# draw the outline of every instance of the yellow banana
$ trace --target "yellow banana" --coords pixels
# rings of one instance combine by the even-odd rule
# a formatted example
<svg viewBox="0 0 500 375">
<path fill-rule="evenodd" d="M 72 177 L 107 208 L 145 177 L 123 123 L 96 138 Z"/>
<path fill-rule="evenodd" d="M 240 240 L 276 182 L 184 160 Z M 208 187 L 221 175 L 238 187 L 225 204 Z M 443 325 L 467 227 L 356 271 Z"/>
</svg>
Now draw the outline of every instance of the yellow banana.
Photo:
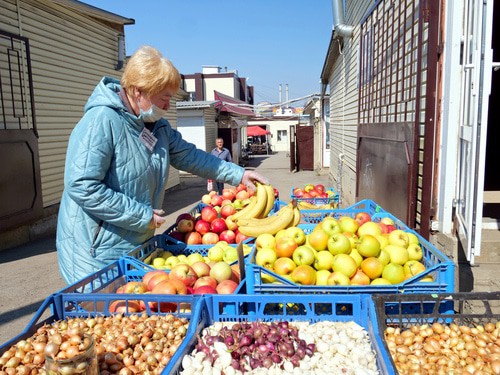
<svg viewBox="0 0 500 375">
<path fill-rule="evenodd" d="M 317 205 L 310 203 L 306 201 L 300 201 L 298 205 L 304 209 L 316 209 L 318 208 Z"/>
<path fill-rule="evenodd" d="M 257 198 L 255 195 L 250 198 L 250 202 L 244 207 L 240 210 L 238 211 L 234 214 L 230 216 L 231 220 L 235 221 L 239 218 L 245 215 L 246 213 L 251 211 L 256 204 L 257 202 Z"/>
<path fill-rule="evenodd" d="M 301 215 L 300 210 L 296 205 L 293 209 L 294 215 L 292 226 L 296 226 L 300 224 L 301 219 Z"/>
<path fill-rule="evenodd" d="M 272 186 L 273 185 L 264 185 L 265 190 L 267 195 L 267 199 L 265 208 L 259 216 L 260 218 L 264 218 L 268 216 L 272 209 L 274 205 L 275 201 L 274 190 Z"/>
<path fill-rule="evenodd" d="M 257 218 L 241 218 L 237 220 L 237 224 L 240 226 L 258 226 L 267 225 L 271 223 L 273 223 L 277 216 L 281 216 L 282 215 L 286 212 L 283 206 L 276 214 L 261 219 Z"/>
<path fill-rule="evenodd" d="M 267 203 L 267 194 L 264 185 L 257 183 L 257 189 L 255 194 L 256 198 L 256 204 L 248 210 L 238 216 L 238 218 L 254 218 L 259 216 L 265 208 Z M 233 221 L 238 221 L 233 218 Z"/>
<path fill-rule="evenodd" d="M 267 233 L 274 235 L 275 234 L 282 229 L 286 228 L 294 218 L 293 206 L 288 205 L 282 208 L 283 212 L 281 215 L 276 215 L 271 223 L 264 225 L 257 225 L 239 226 L 238 229 L 241 233 L 249 237 L 258 237 L 260 234 Z"/>
</svg>

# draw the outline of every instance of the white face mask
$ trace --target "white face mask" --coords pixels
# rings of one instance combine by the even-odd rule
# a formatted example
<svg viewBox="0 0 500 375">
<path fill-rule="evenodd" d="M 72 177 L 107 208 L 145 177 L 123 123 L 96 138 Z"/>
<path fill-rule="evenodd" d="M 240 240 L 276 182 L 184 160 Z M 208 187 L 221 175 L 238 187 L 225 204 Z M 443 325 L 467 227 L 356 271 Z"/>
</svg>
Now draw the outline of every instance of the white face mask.
<svg viewBox="0 0 500 375">
<path fill-rule="evenodd" d="M 145 122 L 155 122 L 166 116 L 168 110 L 164 110 L 154 105 L 150 100 L 151 106 L 147 111 L 142 110 L 139 106 L 140 111 L 139 118 L 140 118 Z"/>
</svg>

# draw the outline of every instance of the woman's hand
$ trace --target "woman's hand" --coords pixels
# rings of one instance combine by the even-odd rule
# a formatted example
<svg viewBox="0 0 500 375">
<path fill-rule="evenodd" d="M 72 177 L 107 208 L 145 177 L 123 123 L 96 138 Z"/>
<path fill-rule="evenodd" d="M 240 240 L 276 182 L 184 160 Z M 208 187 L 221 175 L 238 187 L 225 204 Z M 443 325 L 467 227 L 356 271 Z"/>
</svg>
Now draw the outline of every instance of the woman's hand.
<svg viewBox="0 0 500 375">
<path fill-rule="evenodd" d="M 164 216 L 165 214 L 164 210 L 160 209 L 153 209 L 153 216 L 149 225 L 150 228 L 155 229 L 160 227 L 165 221 L 166 220 Z"/>
<path fill-rule="evenodd" d="M 246 170 L 242 178 L 241 183 L 242 183 L 249 188 L 254 190 L 256 189 L 255 182 L 259 182 L 265 185 L 269 184 L 270 182 L 269 180 L 258 173 L 254 171 L 252 171 Z"/>
</svg>

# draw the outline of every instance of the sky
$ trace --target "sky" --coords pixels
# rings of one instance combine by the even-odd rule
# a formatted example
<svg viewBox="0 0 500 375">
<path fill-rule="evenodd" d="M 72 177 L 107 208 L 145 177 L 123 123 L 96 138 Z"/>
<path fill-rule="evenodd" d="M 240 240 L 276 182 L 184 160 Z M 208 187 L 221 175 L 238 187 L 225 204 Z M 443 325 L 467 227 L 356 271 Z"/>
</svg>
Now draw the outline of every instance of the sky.
<svg viewBox="0 0 500 375">
<path fill-rule="evenodd" d="M 320 92 L 320 78 L 331 36 L 332 22 L 331 0 L 105 0 L 80 0 L 83 2 L 107 11 L 135 20 L 135 24 L 125 26 L 126 49 L 128 56 L 143 44 L 152 45 L 161 51 L 164 56 L 171 60 L 182 74 L 201 73 L 202 66 L 211 65 L 237 72 L 238 76 L 247 79 L 247 84 L 254 87 L 254 100 L 256 104 L 262 102 L 279 103 L 279 85 L 282 85 L 282 103 L 286 98 L 285 84 L 288 84 L 288 99 L 293 100 Z M 301 106 L 303 102 L 293 102 L 290 106 Z"/>
</svg>

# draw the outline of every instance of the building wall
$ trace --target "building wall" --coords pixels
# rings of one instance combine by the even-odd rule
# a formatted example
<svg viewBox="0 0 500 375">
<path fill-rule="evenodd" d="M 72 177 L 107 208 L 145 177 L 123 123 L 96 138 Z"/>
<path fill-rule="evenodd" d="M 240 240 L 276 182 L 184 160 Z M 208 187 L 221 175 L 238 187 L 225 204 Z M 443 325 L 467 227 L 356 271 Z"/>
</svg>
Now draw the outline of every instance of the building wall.
<svg viewBox="0 0 500 375">
<path fill-rule="evenodd" d="M 83 109 L 87 99 L 100 79 L 105 75 L 117 77 L 120 72 L 114 70 L 117 61 L 118 37 L 119 31 L 93 19 L 48 1 L 38 0 L 3 0 L 0 13 L 0 23 L 3 30 L 28 38 L 30 43 L 37 127 L 39 134 L 39 149 L 43 202 L 44 208 L 59 202 L 63 188 L 63 175 L 66 149 L 69 136 L 73 128 L 83 114 Z"/>
<path fill-rule="evenodd" d="M 221 92 L 223 94 L 230 96 L 234 98 L 239 99 L 239 92 L 235 92 L 235 79 L 231 77 L 232 78 L 226 77 L 227 78 L 221 77 L 219 78 L 206 78 L 204 81 L 204 87 L 205 93 L 204 91 L 205 99 L 203 100 L 211 101 L 215 100 L 214 95 L 214 90 Z"/>
</svg>

